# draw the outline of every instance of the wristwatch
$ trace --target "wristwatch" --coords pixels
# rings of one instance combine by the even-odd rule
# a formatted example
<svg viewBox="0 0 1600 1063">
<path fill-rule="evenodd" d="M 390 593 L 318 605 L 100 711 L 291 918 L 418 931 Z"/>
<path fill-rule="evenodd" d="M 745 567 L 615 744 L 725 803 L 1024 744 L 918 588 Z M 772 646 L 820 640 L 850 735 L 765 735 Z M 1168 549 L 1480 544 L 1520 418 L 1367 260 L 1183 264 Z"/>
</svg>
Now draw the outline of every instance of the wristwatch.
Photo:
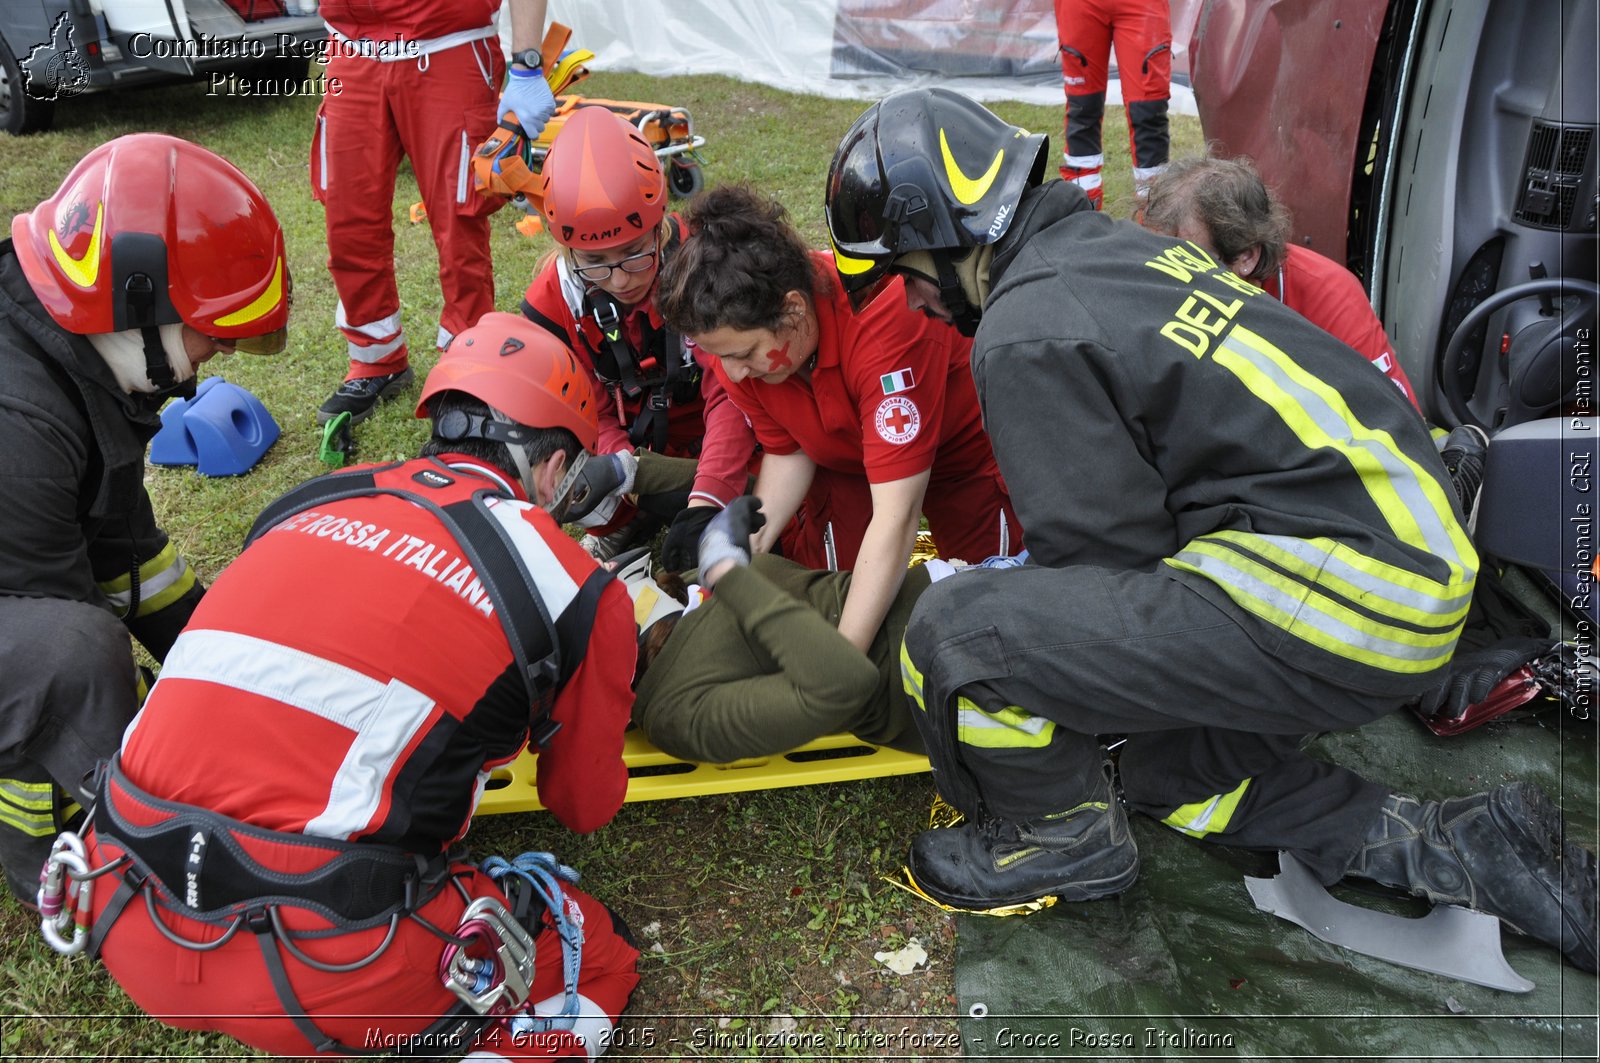
<svg viewBox="0 0 1600 1063">
<path fill-rule="evenodd" d="M 526 49 L 526 50 L 511 53 L 510 61 L 514 65 L 519 65 L 532 70 L 539 70 L 542 65 L 542 57 L 539 49 Z"/>
</svg>

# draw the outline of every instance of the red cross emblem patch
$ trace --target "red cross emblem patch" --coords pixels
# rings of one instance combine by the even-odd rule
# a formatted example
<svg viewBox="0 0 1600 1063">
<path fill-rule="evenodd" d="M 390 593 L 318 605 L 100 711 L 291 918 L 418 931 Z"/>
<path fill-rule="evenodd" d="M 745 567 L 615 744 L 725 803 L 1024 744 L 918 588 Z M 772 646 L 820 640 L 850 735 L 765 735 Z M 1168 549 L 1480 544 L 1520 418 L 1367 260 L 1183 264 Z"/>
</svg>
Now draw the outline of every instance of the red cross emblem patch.
<svg viewBox="0 0 1600 1063">
<path fill-rule="evenodd" d="M 884 399 L 877 408 L 875 416 L 875 426 L 880 437 L 890 444 L 903 445 L 915 439 L 919 431 L 921 421 L 920 412 L 912 400 L 902 395 L 896 395 Z"/>
</svg>

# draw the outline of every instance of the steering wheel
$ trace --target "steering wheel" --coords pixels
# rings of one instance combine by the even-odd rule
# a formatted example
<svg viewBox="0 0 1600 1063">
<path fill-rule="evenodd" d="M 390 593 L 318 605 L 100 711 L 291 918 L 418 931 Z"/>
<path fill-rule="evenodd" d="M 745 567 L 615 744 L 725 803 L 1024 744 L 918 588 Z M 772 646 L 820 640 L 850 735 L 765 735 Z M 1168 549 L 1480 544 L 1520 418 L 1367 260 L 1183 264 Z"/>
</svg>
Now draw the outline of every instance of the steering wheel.
<svg viewBox="0 0 1600 1063">
<path fill-rule="evenodd" d="M 1467 424 L 1490 430 L 1466 405 L 1472 394 L 1467 388 L 1478 378 L 1479 356 L 1463 359 L 1468 339 L 1493 313 L 1510 304 L 1527 298 L 1550 294 L 1562 294 L 1563 311 L 1559 318 L 1528 327 L 1543 329 L 1537 339 L 1542 342 L 1542 348 L 1533 358 L 1541 361 L 1546 353 L 1558 357 L 1561 348 L 1572 349 L 1568 336 L 1585 317 L 1592 317 L 1600 296 L 1600 285 L 1578 278 L 1546 277 L 1521 283 L 1496 292 L 1468 313 L 1453 332 L 1436 362 L 1435 376 L 1456 425 Z M 1559 395 L 1551 398 L 1547 407 L 1561 400 Z"/>
</svg>

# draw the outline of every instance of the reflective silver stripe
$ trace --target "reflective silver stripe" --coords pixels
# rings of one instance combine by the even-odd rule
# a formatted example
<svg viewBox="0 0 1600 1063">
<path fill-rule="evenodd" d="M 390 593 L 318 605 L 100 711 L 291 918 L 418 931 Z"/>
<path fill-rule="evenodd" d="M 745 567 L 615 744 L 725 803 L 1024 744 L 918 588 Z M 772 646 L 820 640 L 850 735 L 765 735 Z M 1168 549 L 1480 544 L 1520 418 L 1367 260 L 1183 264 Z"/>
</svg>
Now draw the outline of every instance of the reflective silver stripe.
<svg viewBox="0 0 1600 1063">
<path fill-rule="evenodd" d="M 1458 585 L 1451 587 L 1418 576 L 1416 581 L 1431 584 L 1450 597 L 1427 593 L 1357 568 L 1333 551 L 1324 549 L 1307 540 L 1287 536 L 1222 532 L 1200 537 L 1204 539 L 1250 550 L 1255 539 L 1292 555 L 1304 564 L 1351 584 L 1362 596 L 1350 598 L 1371 612 L 1387 612 L 1384 606 L 1392 604 L 1423 614 L 1428 620 L 1446 618 L 1450 627 L 1460 619 L 1470 605 L 1471 591 Z M 1393 618 L 1420 625 L 1428 622 L 1422 617 L 1405 617 L 1397 615 Z M 1369 596 L 1379 599 L 1375 603 Z M 1262 555 L 1270 561 L 1270 555 Z"/>
<path fill-rule="evenodd" d="M 1323 611 L 1313 599 L 1321 596 L 1299 583 L 1304 592 L 1297 596 L 1271 585 L 1240 569 L 1236 563 L 1186 548 L 1174 557 L 1220 585 L 1237 604 L 1285 631 L 1339 655 L 1379 667 L 1390 667 L 1390 662 L 1417 662 L 1423 665 L 1391 669 L 1409 672 L 1428 671 L 1447 660 L 1453 651 L 1455 639 L 1447 636 L 1437 646 L 1414 646 L 1388 639 L 1354 626 Z M 1310 628 L 1322 637 L 1312 637 L 1301 628 Z"/>
<path fill-rule="evenodd" d="M 908 695 L 920 709 L 926 710 L 923 686 L 923 675 L 916 667 L 902 637 L 900 652 L 900 661 L 903 687 Z"/>
<path fill-rule="evenodd" d="M 366 828 L 389 793 L 387 784 L 398 760 L 417 732 L 434 717 L 434 699 L 397 680 L 382 681 L 336 663 L 263 639 L 237 633 L 205 629 L 189 629 L 182 634 L 167 657 L 155 689 L 170 681 L 201 681 L 266 698 L 301 710 L 354 732 L 351 743 L 333 780 L 323 811 L 306 823 L 305 834 L 344 839 Z"/>
<path fill-rule="evenodd" d="M 523 516 L 527 510 L 536 508 L 525 502 L 491 498 L 488 503 L 491 514 L 507 532 L 536 587 L 548 614 L 553 620 L 561 615 L 577 595 L 580 585 L 566 571 L 549 546 Z"/>
<path fill-rule="evenodd" d="M 344 46 L 334 54 L 368 59 L 380 62 L 396 62 L 417 59 L 471 42 L 499 36 L 499 26 L 495 24 L 475 29 L 459 31 L 436 38 L 410 40 L 398 37 L 386 40 L 347 37 L 329 23 L 325 22 L 331 38 Z"/>
<path fill-rule="evenodd" d="M 1207 833 L 1207 829 L 1213 816 L 1218 809 L 1225 795 L 1218 794 L 1209 801 L 1199 815 L 1190 818 L 1180 829 L 1196 835 Z"/>
<path fill-rule="evenodd" d="M 317 148 L 319 155 L 318 173 L 320 189 L 325 192 L 329 188 L 328 168 L 327 125 L 325 116 L 317 115 Z"/>
<path fill-rule="evenodd" d="M 402 324 L 401 314 L 398 310 L 387 316 L 372 322 L 357 324 L 350 321 L 343 303 L 339 301 L 335 311 L 336 325 L 342 331 L 355 332 L 378 341 L 388 340 L 401 332 Z"/>
<path fill-rule="evenodd" d="M 1104 163 L 1104 157 L 1103 153 L 1087 155 L 1073 155 L 1063 151 L 1063 165 L 1073 168 L 1086 169 L 1101 167 Z"/>
<path fill-rule="evenodd" d="M 1004 721 L 991 714 L 975 708 L 971 709 L 963 708 L 957 712 L 958 726 L 965 728 L 991 730 L 1018 731 L 1036 737 L 1042 734 L 1052 725 L 1052 721 L 1045 717 L 1024 714 L 1019 710 L 1013 710 L 1015 722 Z"/>
<path fill-rule="evenodd" d="M 403 334 L 388 342 L 374 345 L 364 345 L 351 341 L 347 341 L 347 355 L 350 360 L 368 364 L 375 363 L 385 358 L 405 344 Z"/>
<path fill-rule="evenodd" d="M 140 577 L 140 594 L 141 602 L 147 602 L 182 579 L 188 571 L 188 567 L 181 555 L 177 555 L 172 563 L 166 566 L 157 573 L 148 577 Z M 132 602 L 131 585 L 129 590 L 106 594 L 106 598 L 119 610 L 126 610 Z"/>
<path fill-rule="evenodd" d="M 470 187 L 468 180 L 473 147 L 468 140 L 466 132 L 462 131 L 460 138 L 456 200 L 458 204 L 466 204 Z"/>
<path fill-rule="evenodd" d="M 1424 541 L 1420 545 L 1448 564 L 1453 571 L 1474 574 L 1477 559 L 1463 557 L 1444 520 L 1455 521 L 1452 515 L 1443 516 L 1421 487 L 1418 469 L 1394 447 L 1383 443 L 1388 434 L 1369 429 L 1342 414 L 1320 393 L 1294 379 L 1269 351 L 1274 352 L 1287 360 L 1288 356 L 1248 329 L 1235 326 L 1222 341 L 1220 348 L 1242 359 L 1277 385 L 1326 437 L 1368 455 L 1388 478 L 1389 485 L 1416 525 Z"/>
</svg>

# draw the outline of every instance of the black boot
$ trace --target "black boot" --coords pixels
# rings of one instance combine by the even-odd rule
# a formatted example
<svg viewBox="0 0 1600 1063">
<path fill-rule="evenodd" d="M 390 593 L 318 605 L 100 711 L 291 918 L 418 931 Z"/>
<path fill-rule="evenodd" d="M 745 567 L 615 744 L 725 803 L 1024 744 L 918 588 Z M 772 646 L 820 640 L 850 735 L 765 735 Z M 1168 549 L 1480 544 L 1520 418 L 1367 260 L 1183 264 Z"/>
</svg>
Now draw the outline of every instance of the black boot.
<svg viewBox="0 0 1600 1063">
<path fill-rule="evenodd" d="M 1574 966 L 1591 973 L 1596 972 L 1597 892 L 1600 888 L 1594 854 L 1573 843 L 1564 843 L 1561 811 L 1545 793 L 1531 784 L 1517 781 L 1483 794 L 1437 802 L 1390 794 L 1346 873 L 1400 888 L 1438 903 L 1459 905 L 1499 917 L 1507 927 L 1560 949 Z"/>
<path fill-rule="evenodd" d="M 1054 895 L 1065 901 L 1084 901 L 1116 895 L 1129 887 L 1138 875 L 1139 857 L 1124 811 L 1107 778 L 1104 799 L 1089 801 L 1060 813 L 1020 823 L 991 819 L 921 832 L 913 841 L 909 861 L 910 875 L 929 896 L 951 907 L 980 911 Z"/>
</svg>

